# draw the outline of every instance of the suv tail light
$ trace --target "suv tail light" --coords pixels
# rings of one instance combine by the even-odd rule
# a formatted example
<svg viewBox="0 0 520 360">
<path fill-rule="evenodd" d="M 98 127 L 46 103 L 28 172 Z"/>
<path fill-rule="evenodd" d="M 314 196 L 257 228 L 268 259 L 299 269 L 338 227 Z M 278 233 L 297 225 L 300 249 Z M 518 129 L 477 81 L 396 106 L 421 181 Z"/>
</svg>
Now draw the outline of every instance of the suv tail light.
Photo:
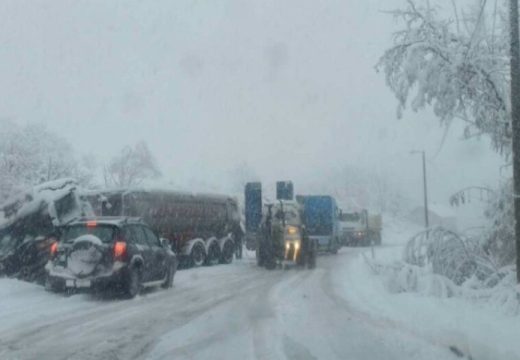
<svg viewBox="0 0 520 360">
<path fill-rule="evenodd" d="M 115 260 L 122 261 L 126 259 L 127 251 L 127 246 L 126 242 L 122 241 L 116 241 L 114 245 L 113 252 L 114 261 Z"/>
<path fill-rule="evenodd" d="M 55 256 L 56 256 L 58 248 L 58 243 L 59 242 L 55 241 L 51 243 L 50 248 L 50 256 L 52 260 Z"/>
</svg>

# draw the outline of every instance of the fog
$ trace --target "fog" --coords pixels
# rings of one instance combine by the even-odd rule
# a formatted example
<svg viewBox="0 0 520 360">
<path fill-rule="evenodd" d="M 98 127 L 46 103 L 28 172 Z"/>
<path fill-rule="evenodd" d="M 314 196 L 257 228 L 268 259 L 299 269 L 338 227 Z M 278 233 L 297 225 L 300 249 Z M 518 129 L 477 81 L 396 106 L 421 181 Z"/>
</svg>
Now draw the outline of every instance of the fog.
<svg viewBox="0 0 520 360">
<path fill-rule="evenodd" d="M 144 140 L 158 159 L 166 183 L 195 190 L 233 191 L 235 170 L 246 165 L 255 178 L 269 183 L 279 179 L 292 179 L 298 192 L 336 181 L 336 174 L 346 168 L 355 167 L 377 172 L 399 184 L 408 197 L 420 202 L 422 193 L 420 156 L 410 155 L 411 149 L 427 151 L 430 199 L 445 204 L 450 193 L 469 185 L 495 186 L 509 170 L 499 169 L 504 160 L 492 151 L 487 138 L 462 140 L 462 126 L 454 123 L 447 135 L 429 111 L 414 113 L 409 109 L 401 120 L 396 117 L 396 100 L 374 67 L 382 53 L 391 43 L 391 33 L 398 28 L 390 16 L 380 11 L 400 6 L 403 0 L 276 1 L 24 1 L 14 0 L 0 2 L 0 76 L 3 85 L 0 89 L 0 117 L 22 123 L 41 122 L 71 142 L 78 153 L 90 154 L 103 164 L 124 145 Z"/>
</svg>

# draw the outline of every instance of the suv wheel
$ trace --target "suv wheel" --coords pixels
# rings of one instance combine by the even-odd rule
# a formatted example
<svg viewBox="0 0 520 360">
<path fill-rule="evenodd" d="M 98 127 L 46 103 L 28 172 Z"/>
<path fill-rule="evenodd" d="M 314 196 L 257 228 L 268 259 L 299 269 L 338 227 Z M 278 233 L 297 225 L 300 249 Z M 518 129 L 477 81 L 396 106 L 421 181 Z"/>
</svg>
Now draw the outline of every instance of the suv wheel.
<svg viewBox="0 0 520 360">
<path fill-rule="evenodd" d="M 173 282 L 175 271 L 172 264 L 171 263 L 168 267 L 167 274 L 165 281 L 161 286 L 165 289 L 172 288 L 173 286 Z"/>
<path fill-rule="evenodd" d="M 138 295 L 141 290 L 141 278 L 139 270 L 135 267 L 131 267 L 129 270 L 125 286 L 125 294 L 127 298 L 131 299 Z"/>
</svg>

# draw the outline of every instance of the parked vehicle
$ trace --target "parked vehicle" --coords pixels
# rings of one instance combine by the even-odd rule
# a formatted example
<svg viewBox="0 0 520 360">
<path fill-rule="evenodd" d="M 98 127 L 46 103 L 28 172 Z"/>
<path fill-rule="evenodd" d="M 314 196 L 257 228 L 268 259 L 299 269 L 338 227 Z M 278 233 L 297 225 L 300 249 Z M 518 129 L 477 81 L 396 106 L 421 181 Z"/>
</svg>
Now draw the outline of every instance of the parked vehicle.
<svg viewBox="0 0 520 360">
<path fill-rule="evenodd" d="M 381 245 L 382 241 L 381 233 L 382 231 L 382 217 L 378 214 L 369 214 L 367 210 L 349 213 L 343 212 L 340 215 L 342 231 L 342 236 L 345 246 L 360 246 Z"/>
<path fill-rule="evenodd" d="M 74 179 L 60 179 L 38 185 L 26 192 L 22 193 L 0 206 L 0 274 L 43 284 L 45 277 L 45 265 L 48 261 L 50 247 L 59 235 L 62 226 L 82 216 L 94 215 L 90 205 L 81 194 L 81 190 Z"/>
<path fill-rule="evenodd" d="M 241 258 L 243 232 L 241 227 L 237 201 L 231 197 L 216 195 L 195 194 L 160 190 L 146 190 L 122 189 L 121 190 L 96 192 L 89 195 L 95 211 L 99 216 L 127 216 L 140 217 L 162 238 L 166 239 L 179 258 L 180 264 L 184 267 L 207 265 L 222 263 L 228 264 L 232 262 L 234 254 Z"/>
<path fill-rule="evenodd" d="M 298 195 L 296 198 L 303 208 L 303 220 L 306 226 L 307 232 L 309 237 L 317 242 L 319 251 L 325 252 L 336 253 L 341 245 L 340 240 L 339 217 L 338 219 L 339 211 L 335 200 L 332 196 L 322 195 Z"/>
<path fill-rule="evenodd" d="M 81 219 L 63 227 L 59 242 L 52 243 L 51 252 L 51 259 L 46 267 L 48 274 L 46 286 L 51 291 L 62 291 L 66 289 L 79 289 L 100 290 L 108 288 L 120 289 L 129 298 L 135 297 L 143 287 L 156 286 L 160 285 L 164 288 L 172 287 L 173 281 L 177 266 L 177 260 L 175 255 L 167 244 L 163 243 L 155 233 L 140 219 L 121 217 L 103 217 L 90 219 Z"/>
<path fill-rule="evenodd" d="M 302 220 L 302 206 L 295 201 L 285 200 L 280 200 L 274 204 L 268 204 L 267 209 L 261 224 L 261 230 L 258 234 L 257 239 L 256 257 L 258 266 L 264 266 L 268 269 L 273 269 L 278 265 L 284 266 L 291 263 L 312 268 L 316 267 L 317 242 L 307 235 L 306 228 Z"/>
</svg>

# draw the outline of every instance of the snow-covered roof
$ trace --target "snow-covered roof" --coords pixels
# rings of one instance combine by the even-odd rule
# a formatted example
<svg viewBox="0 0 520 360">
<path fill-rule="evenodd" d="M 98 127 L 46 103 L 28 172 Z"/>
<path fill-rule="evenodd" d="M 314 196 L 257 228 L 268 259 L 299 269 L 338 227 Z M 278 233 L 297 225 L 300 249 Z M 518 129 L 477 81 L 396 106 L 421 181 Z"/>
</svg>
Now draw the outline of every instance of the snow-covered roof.
<svg viewBox="0 0 520 360">
<path fill-rule="evenodd" d="M 199 193 L 195 192 L 183 191 L 176 190 L 172 188 L 162 187 L 152 187 L 143 186 L 139 187 L 114 187 L 110 188 L 100 189 L 85 190 L 83 194 L 92 196 L 93 195 L 99 195 L 116 194 L 120 193 L 125 195 L 134 192 L 156 192 L 173 193 L 189 197 L 200 196 L 204 196 L 216 198 L 223 200 L 231 199 L 236 200 L 233 196 L 230 196 L 221 194 L 207 193 L 203 192 Z"/>
</svg>

